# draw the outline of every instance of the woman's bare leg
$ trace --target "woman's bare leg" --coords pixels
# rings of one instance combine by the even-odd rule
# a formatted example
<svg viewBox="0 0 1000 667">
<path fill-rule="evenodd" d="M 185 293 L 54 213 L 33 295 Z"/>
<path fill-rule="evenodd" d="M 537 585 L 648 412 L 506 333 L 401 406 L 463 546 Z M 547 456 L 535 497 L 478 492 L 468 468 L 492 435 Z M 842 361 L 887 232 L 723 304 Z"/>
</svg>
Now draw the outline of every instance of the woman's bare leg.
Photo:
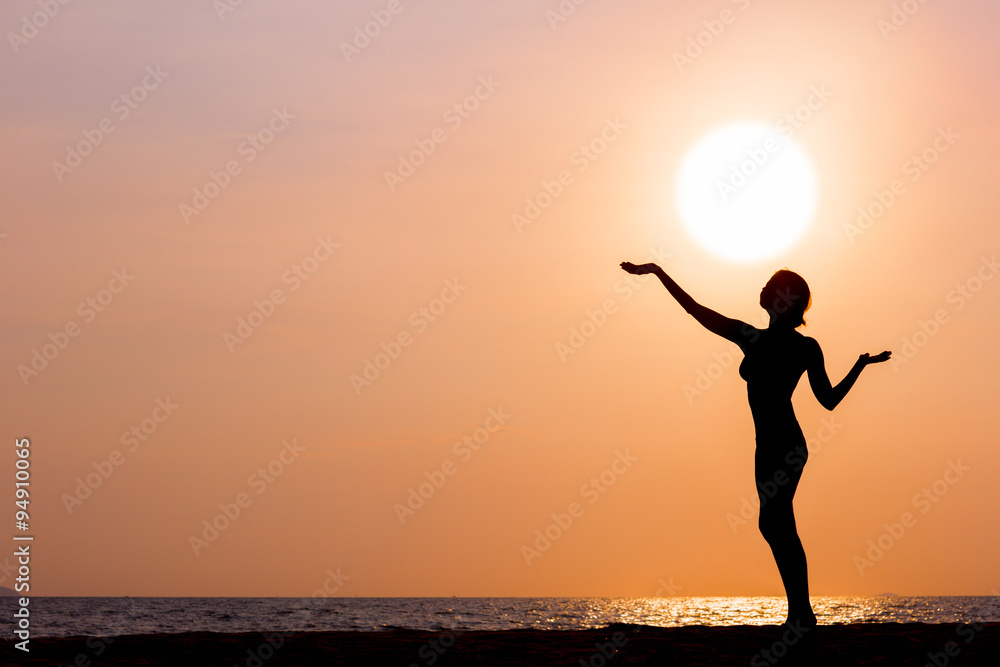
<svg viewBox="0 0 1000 667">
<path fill-rule="evenodd" d="M 808 573 L 806 557 L 796 529 L 794 517 L 790 500 L 775 497 L 762 504 L 759 524 L 761 532 L 770 547 L 781 577 L 785 589 L 788 602 L 788 621 L 811 627 L 817 623 L 809 600 Z"/>
</svg>

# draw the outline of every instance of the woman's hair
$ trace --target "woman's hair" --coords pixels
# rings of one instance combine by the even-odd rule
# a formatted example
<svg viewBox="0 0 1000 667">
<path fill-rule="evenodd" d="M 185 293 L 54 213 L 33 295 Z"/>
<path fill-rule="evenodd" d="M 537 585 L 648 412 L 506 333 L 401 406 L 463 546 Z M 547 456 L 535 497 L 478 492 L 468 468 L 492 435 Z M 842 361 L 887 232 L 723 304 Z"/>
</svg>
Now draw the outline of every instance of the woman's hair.
<svg viewBox="0 0 1000 667">
<path fill-rule="evenodd" d="M 775 272 L 766 285 L 763 300 L 766 309 L 775 312 L 779 320 L 786 321 L 794 328 L 805 324 L 804 314 L 811 305 L 811 294 L 808 285 L 800 275 L 785 268 Z"/>
</svg>

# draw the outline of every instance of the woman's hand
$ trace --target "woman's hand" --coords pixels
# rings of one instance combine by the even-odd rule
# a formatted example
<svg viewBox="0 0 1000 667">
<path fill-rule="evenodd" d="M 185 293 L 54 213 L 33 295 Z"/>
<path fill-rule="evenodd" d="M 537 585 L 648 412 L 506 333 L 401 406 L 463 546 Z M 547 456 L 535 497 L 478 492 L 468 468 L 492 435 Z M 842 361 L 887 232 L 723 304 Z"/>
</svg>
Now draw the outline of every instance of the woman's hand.
<svg viewBox="0 0 1000 667">
<path fill-rule="evenodd" d="M 875 356 L 870 356 L 867 352 L 859 356 L 859 360 L 864 365 L 883 362 L 887 361 L 891 355 L 891 351 L 885 351 Z"/>
<path fill-rule="evenodd" d="M 654 263 L 649 263 L 640 265 L 636 265 L 629 262 L 622 262 L 620 266 L 624 270 L 629 273 L 635 275 L 641 275 L 659 272 L 661 267 Z"/>
</svg>

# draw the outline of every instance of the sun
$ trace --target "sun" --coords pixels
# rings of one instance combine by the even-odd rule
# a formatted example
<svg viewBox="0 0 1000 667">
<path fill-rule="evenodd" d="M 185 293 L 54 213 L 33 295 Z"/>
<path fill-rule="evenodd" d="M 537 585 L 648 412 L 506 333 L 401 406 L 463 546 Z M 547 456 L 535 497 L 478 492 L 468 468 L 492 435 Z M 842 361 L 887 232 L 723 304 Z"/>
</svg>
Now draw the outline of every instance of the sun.
<svg viewBox="0 0 1000 667">
<path fill-rule="evenodd" d="M 677 180 L 676 201 L 679 215 L 685 227 L 695 240 L 708 251 L 727 260 L 750 263 L 772 258 L 793 246 L 803 235 L 814 217 L 818 190 L 813 168 L 805 152 L 776 128 L 757 123 L 734 123 L 711 131 L 692 148 L 682 162 Z"/>
</svg>

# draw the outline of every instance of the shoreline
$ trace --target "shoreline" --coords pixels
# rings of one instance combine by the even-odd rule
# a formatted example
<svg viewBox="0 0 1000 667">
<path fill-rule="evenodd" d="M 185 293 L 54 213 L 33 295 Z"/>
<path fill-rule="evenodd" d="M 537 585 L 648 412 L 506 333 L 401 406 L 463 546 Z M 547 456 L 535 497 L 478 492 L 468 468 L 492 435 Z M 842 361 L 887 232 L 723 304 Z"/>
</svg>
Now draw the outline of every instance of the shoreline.
<svg viewBox="0 0 1000 667">
<path fill-rule="evenodd" d="M 204 632 L 98 637 L 32 638 L 30 654 L 14 649 L 12 640 L 4 640 L 2 664 L 38 665 L 244 665 L 248 667 L 278 667 L 284 665 L 395 665 L 399 667 L 457 665 L 591 665 L 595 667 L 654 664 L 683 665 L 772 665 L 779 664 L 848 665 L 854 664 L 913 665 L 937 664 L 958 665 L 993 665 L 1000 654 L 1000 623 L 974 624 L 872 623 L 821 626 L 803 635 L 782 626 L 692 626 L 667 628 L 617 623 L 604 628 L 585 630 L 555 630 L 431 631 L 414 630 L 222 633 Z"/>
</svg>

